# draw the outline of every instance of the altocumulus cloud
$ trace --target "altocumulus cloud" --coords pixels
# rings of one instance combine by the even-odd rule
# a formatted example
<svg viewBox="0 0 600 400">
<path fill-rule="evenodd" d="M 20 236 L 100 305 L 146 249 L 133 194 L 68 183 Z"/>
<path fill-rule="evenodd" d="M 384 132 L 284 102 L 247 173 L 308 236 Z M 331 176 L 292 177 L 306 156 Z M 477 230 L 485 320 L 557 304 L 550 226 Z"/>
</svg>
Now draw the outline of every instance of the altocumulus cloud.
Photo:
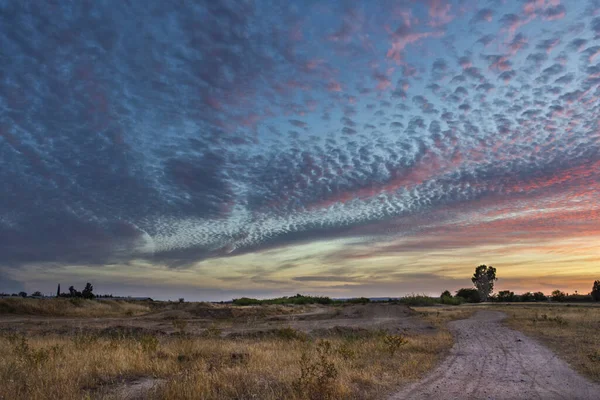
<svg viewBox="0 0 600 400">
<path fill-rule="evenodd" d="M 596 2 L 509 2 L 478 9 L 456 2 L 369 2 L 290 3 L 274 1 L 209 1 L 172 3 L 158 0 L 121 2 L 106 0 L 90 2 L 0 1 L 0 46 L 4 53 L 0 75 L 0 263 L 7 268 L 35 263 L 104 265 L 139 259 L 182 268 L 202 260 L 264 251 L 297 242 L 354 237 L 370 238 L 438 234 L 438 246 L 469 245 L 463 234 L 453 239 L 446 232 L 453 226 L 494 225 L 494 241 L 511 240 L 501 232 L 526 228 L 527 221 L 534 221 L 532 235 L 556 231 L 546 217 L 573 233 L 597 233 L 600 172 L 600 133 L 598 126 L 600 72 L 597 39 L 600 24 Z M 335 280 L 329 275 L 295 277 L 295 281 Z M 402 243 L 394 251 L 419 245 Z"/>
</svg>

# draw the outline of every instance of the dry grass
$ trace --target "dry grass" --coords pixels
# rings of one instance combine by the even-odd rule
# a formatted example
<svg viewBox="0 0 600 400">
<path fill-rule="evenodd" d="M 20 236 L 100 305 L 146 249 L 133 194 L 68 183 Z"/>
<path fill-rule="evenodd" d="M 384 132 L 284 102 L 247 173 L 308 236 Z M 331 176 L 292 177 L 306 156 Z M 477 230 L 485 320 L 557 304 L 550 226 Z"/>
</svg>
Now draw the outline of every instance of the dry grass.
<svg viewBox="0 0 600 400">
<path fill-rule="evenodd" d="M 428 322 L 440 330 L 446 330 L 446 324 L 453 320 L 467 319 L 473 315 L 477 310 L 477 309 L 471 306 L 436 306 L 434 307 L 412 307 L 410 308 L 417 312 L 420 318 Z"/>
<path fill-rule="evenodd" d="M 14 298 L 0 298 L 0 314 L 31 315 L 67 317 L 78 317 L 93 318 L 104 317 L 131 316 L 145 314 L 151 310 L 149 306 L 145 304 L 118 300 L 89 300 L 77 298 L 71 299 L 48 299 Z"/>
<path fill-rule="evenodd" d="M 452 344 L 452 336 L 445 331 L 406 337 L 408 342 L 386 339 L 384 332 L 374 332 L 366 337 L 342 336 L 313 340 L 301 340 L 303 335 L 276 338 L 234 340 L 217 338 L 140 336 L 136 337 L 121 337 L 75 336 L 71 338 L 59 337 L 24 337 L 13 334 L 0 337 L 0 399 L 59 399 L 119 397 L 118 391 L 106 389 L 121 382 L 141 377 L 164 378 L 163 384 L 146 397 L 160 399 L 243 399 L 247 398 L 272 399 L 365 399 L 380 398 L 401 384 L 418 378 L 433 367 Z M 392 349 L 390 343 L 402 343 Z"/>
<path fill-rule="evenodd" d="M 498 306 L 492 308 L 505 312 L 508 316 L 506 324 L 511 327 L 539 340 L 550 348 L 571 365 L 580 372 L 596 381 L 600 381 L 600 307 L 587 305 L 515 305 L 508 306 Z"/>
</svg>

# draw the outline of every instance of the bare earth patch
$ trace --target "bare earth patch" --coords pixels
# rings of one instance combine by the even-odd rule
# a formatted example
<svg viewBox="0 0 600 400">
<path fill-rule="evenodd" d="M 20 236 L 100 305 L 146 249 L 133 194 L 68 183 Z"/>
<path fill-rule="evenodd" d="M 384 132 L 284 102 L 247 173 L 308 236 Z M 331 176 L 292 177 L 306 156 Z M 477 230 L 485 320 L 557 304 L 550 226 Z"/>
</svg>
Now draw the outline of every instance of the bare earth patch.
<svg viewBox="0 0 600 400">
<path fill-rule="evenodd" d="M 96 398 L 107 400 L 111 399 L 128 400 L 142 400 L 148 398 L 149 393 L 166 381 L 163 379 L 159 379 L 151 377 L 142 377 L 137 379 L 125 380 L 117 384 L 112 385 L 108 385 L 98 392 Z"/>
<path fill-rule="evenodd" d="M 445 361 L 424 379 L 412 384 L 390 398 L 394 400 L 407 399 L 534 399 L 598 399 L 600 386 L 581 376 L 551 351 L 534 340 L 503 325 L 502 321 L 506 316 L 503 312 L 487 311 L 478 311 L 474 316 L 468 319 L 449 322 L 449 326 L 456 338 L 456 342 Z"/>
</svg>

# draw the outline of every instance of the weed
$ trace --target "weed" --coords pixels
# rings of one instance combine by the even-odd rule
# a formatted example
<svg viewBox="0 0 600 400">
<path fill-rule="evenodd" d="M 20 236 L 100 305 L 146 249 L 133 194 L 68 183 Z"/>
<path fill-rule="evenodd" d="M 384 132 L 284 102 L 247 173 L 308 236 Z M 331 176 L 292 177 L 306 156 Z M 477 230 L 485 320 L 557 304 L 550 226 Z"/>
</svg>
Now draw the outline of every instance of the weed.
<svg viewBox="0 0 600 400">
<path fill-rule="evenodd" d="M 143 335 L 138 340 L 142 350 L 145 352 L 149 353 L 153 353 L 157 351 L 159 345 L 159 341 L 157 337 L 153 335 Z"/>
<path fill-rule="evenodd" d="M 347 341 L 341 344 L 336 350 L 339 355 L 346 361 L 348 361 L 352 360 L 356 358 L 356 352 L 352 347 L 348 341 Z"/>
<path fill-rule="evenodd" d="M 407 339 L 401 335 L 392 335 L 390 334 L 383 337 L 383 341 L 391 357 L 393 357 L 398 350 L 404 345 L 408 343 Z"/>
<path fill-rule="evenodd" d="M 300 360 L 300 376 L 294 384 L 294 388 L 300 393 L 307 394 L 310 399 L 327 399 L 331 397 L 334 383 L 338 376 L 338 370 L 331 359 L 333 355 L 333 350 L 331 342 L 324 340 L 317 343 L 316 354 L 303 353 Z"/>
<path fill-rule="evenodd" d="M 34 368 L 39 367 L 46 363 L 50 359 L 51 355 L 55 355 L 56 351 L 50 350 L 44 348 L 36 349 L 31 348 L 29 344 L 28 340 L 25 336 L 21 336 L 19 340 L 14 343 L 14 350 L 16 355 L 18 359 L 28 366 Z"/>
</svg>

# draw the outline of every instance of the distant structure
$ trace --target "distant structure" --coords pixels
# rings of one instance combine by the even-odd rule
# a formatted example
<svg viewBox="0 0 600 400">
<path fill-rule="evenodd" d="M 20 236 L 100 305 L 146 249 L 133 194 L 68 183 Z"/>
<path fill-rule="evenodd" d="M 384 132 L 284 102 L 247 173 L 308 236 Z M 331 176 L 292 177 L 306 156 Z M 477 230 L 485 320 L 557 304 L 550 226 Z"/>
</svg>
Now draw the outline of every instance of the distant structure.
<svg viewBox="0 0 600 400">
<path fill-rule="evenodd" d="M 60 284 L 59 282 L 57 290 L 57 294 L 56 297 L 60 297 Z"/>
</svg>

